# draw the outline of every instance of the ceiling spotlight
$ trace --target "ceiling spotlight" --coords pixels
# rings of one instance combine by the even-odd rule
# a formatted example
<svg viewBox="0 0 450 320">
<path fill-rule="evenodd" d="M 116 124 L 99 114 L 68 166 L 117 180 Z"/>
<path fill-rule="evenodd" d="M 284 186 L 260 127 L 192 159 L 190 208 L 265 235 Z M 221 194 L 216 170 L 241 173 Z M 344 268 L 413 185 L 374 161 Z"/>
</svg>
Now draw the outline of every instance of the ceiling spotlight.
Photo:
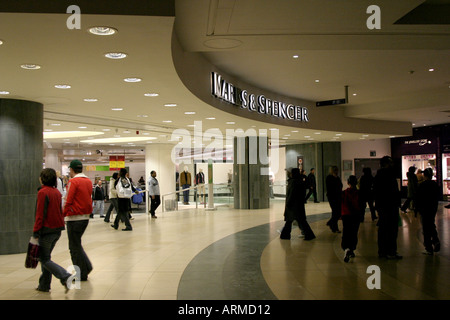
<svg viewBox="0 0 450 320">
<path fill-rule="evenodd" d="M 436 70 L 433 68 L 428 69 L 429 72 L 432 72 Z"/>
<path fill-rule="evenodd" d="M 1 41 L 0 39 L 0 45 L 4 44 L 3 43 L 2 39 Z"/>
<path fill-rule="evenodd" d="M 93 27 L 89 28 L 89 31 L 91 34 L 104 36 L 107 35 L 112 35 L 118 32 L 117 31 L 117 30 L 113 28 L 109 27 L 101 26 L 97 26 L 99 27 Z"/>
<path fill-rule="evenodd" d="M 178 105 L 174 103 L 170 103 L 168 104 L 164 104 L 165 107 L 175 107 Z"/>
<path fill-rule="evenodd" d="M 144 96 L 151 97 L 156 97 L 160 95 L 157 93 L 145 93 Z"/>
<path fill-rule="evenodd" d="M 55 88 L 62 89 L 70 89 L 71 87 L 70 85 L 62 84 L 58 84 L 60 85 L 55 85 Z"/>
<path fill-rule="evenodd" d="M 196 114 L 196 112 L 186 112 L 183 114 L 189 115 Z"/>
<path fill-rule="evenodd" d="M 132 83 L 141 82 L 142 80 L 141 78 L 131 77 L 129 78 L 125 78 L 124 81 L 127 82 Z"/>
<path fill-rule="evenodd" d="M 41 68 L 41 66 L 36 64 L 23 64 L 22 63 L 21 68 L 28 70 L 37 70 Z"/>
<path fill-rule="evenodd" d="M 295 59 L 298 59 L 300 57 L 297 55 L 293 55 L 294 60 Z"/>
<path fill-rule="evenodd" d="M 315 82 L 318 83 L 321 81 L 317 79 L 316 78 Z"/>
<path fill-rule="evenodd" d="M 110 53 L 106 53 L 105 56 L 106 57 L 110 59 L 122 59 L 127 57 L 127 55 L 126 53 L 118 52 L 108 52 Z"/>
</svg>

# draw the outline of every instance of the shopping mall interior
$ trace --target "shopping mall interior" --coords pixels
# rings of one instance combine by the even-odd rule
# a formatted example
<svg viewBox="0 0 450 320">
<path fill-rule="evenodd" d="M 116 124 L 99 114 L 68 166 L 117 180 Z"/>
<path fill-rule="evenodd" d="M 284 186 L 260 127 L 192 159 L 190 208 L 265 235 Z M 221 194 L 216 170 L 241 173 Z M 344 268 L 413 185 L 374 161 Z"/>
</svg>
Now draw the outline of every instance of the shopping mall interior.
<svg viewBox="0 0 450 320">
<path fill-rule="evenodd" d="M 58 1 L 0 1 L 0 148 L 0 250 L 0 300 L 162 300 L 166 301 L 415 300 L 450 300 L 450 208 L 450 83 L 450 0 L 365 1 L 241 0 Z M 27 246 L 33 231 L 39 175 L 43 168 L 53 168 L 68 180 L 70 162 L 76 158 L 83 163 L 83 173 L 94 182 L 100 178 L 107 196 L 112 174 L 124 167 L 143 196 L 131 201 L 133 232 L 118 232 L 95 213 L 83 236 L 83 245 L 94 267 L 87 280 L 67 292 L 54 277 L 50 292 L 35 291 L 42 269 L 24 268 Z M 346 263 L 341 245 L 342 233 L 332 232 L 326 224 L 331 215 L 325 182 L 331 166 L 337 166 L 344 190 L 350 176 L 362 177 L 363 169 L 369 167 L 375 177 L 382 157 L 391 156 L 403 202 L 408 196 L 408 168 L 431 169 L 440 193 L 436 224 L 441 244 L 441 251 L 425 256 L 421 220 L 412 207 L 400 211 L 397 243 L 402 259 L 381 259 L 377 253 L 377 221 L 370 218 L 369 207 L 359 228 L 356 256 Z M 304 241 L 298 227 L 294 225 L 290 240 L 279 239 L 284 220 L 288 168 L 314 169 L 318 196 L 305 202 L 306 216 L 317 238 Z M 157 220 L 149 214 L 148 179 L 155 170 L 161 191 L 161 203 L 156 212 Z M 64 267 L 72 265 L 65 230 L 52 252 L 52 260 Z M 181 184 L 180 177 L 189 171 L 190 181 Z M 200 172 L 204 174 L 203 184 L 197 180 Z M 105 212 L 111 204 L 106 196 Z"/>
</svg>

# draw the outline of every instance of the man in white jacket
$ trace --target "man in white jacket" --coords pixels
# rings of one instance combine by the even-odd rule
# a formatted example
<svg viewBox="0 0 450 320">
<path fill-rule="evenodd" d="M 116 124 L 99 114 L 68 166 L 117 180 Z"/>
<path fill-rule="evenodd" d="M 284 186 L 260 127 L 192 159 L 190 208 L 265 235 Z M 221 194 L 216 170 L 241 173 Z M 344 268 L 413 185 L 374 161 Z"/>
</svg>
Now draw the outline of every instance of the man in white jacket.
<svg viewBox="0 0 450 320">
<path fill-rule="evenodd" d="M 160 199 L 160 192 L 159 183 L 157 179 L 156 178 L 156 173 L 155 171 L 151 171 L 151 177 L 149 178 L 148 185 L 148 192 L 151 202 L 150 213 L 152 218 L 157 218 L 156 214 L 155 213 L 156 210 L 160 204 L 161 200 Z"/>
</svg>

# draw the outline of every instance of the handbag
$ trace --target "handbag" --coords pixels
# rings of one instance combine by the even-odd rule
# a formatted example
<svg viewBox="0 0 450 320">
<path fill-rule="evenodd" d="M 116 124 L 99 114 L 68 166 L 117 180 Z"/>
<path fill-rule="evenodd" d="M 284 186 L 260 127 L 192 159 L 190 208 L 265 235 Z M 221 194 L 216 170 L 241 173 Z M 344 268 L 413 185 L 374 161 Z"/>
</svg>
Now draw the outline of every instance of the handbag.
<svg viewBox="0 0 450 320">
<path fill-rule="evenodd" d="M 34 269 L 36 268 L 39 261 L 39 256 L 40 250 L 39 241 L 37 238 L 31 237 L 29 242 L 28 244 L 28 248 L 25 261 L 25 267 Z"/>
</svg>

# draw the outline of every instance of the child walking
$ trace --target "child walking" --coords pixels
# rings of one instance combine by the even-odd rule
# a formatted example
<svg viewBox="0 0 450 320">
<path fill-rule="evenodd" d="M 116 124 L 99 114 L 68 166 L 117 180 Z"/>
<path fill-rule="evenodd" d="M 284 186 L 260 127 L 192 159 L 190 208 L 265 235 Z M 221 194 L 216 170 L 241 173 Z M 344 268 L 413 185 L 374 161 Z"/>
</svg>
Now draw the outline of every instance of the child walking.
<svg viewBox="0 0 450 320">
<path fill-rule="evenodd" d="M 361 207 L 359 193 L 357 189 L 357 180 L 356 176 L 352 175 L 347 180 L 349 186 L 342 194 L 342 215 L 343 229 L 341 246 L 345 253 L 344 258 L 344 262 L 349 262 L 350 258 L 355 257 L 354 251 L 358 241 L 358 231 L 361 219 Z"/>
</svg>

